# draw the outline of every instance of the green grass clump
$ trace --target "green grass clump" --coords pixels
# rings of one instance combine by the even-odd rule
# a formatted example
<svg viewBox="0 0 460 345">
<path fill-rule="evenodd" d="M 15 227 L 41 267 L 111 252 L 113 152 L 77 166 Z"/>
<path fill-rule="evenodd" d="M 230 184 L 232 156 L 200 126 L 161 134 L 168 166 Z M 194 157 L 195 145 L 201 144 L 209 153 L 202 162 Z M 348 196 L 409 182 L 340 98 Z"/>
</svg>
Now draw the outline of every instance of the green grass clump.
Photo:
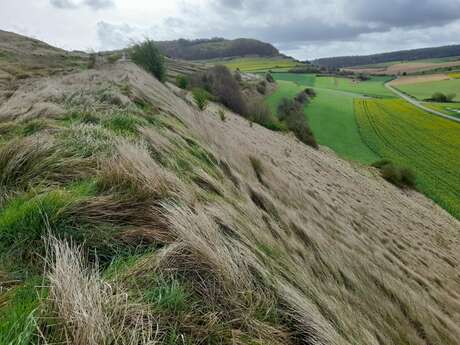
<svg viewBox="0 0 460 345">
<path fill-rule="evenodd" d="M 109 116 L 102 121 L 102 125 L 106 128 L 111 130 L 120 135 L 138 135 L 138 126 L 146 123 L 139 118 L 133 115 L 126 113 L 118 113 L 113 115 Z"/>
<path fill-rule="evenodd" d="M 209 100 L 208 94 L 205 90 L 198 88 L 197 88 L 193 90 L 193 97 L 194 101 L 197 106 L 201 111 L 205 110 L 208 104 L 208 98 Z"/>
<path fill-rule="evenodd" d="M 176 84 L 179 88 L 183 89 L 187 89 L 189 82 L 187 77 L 183 75 L 177 75 L 176 80 Z"/>
<path fill-rule="evenodd" d="M 147 39 L 144 42 L 136 44 L 131 48 L 131 59 L 137 64 L 156 77 L 159 81 L 164 82 L 166 75 L 166 69 L 163 55 L 152 40 Z"/>
<path fill-rule="evenodd" d="M 0 307 L 0 344 L 17 345 L 26 345 L 39 343 L 36 333 L 38 318 L 39 297 L 36 286 L 43 285 L 39 279 L 29 279 L 24 285 L 13 289 L 0 296 L 0 300 L 6 300 L 6 303 Z"/>
<path fill-rule="evenodd" d="M 162 312 L 166 312 L 176 314 L 190 310 L 194 307 L 191 304 L 192 295 L 185 286 L 185 285 L 175 278 L 170 278 L 158 277 L 154 282 L 152 287 L 143 292 L 145 301 L 153 305 L 157 309 Z"/>
<path fill-rule="evenodd" d="M 416 176 L 414 171 L 409 168 L 396 165 L 389 160 L 383 159 L 372 164 L 372 166 L 378 168 L 381 172 L 382 177 L 391 183 L 401 188 L 415 188 L 416 184 Z"/>
<path fill-rule="evenodd" d="M 105 128 L 98 125 L 88 124 L 79 124 L 72 126 L 68 129 L 60 133 L 58 137 L 63 145 L 74 154 L 80 157 L 87 158 L 93 156 L 106 154 L 107 155 L 111 152 L 113 145 L 114 135 Z"/>
</svg>

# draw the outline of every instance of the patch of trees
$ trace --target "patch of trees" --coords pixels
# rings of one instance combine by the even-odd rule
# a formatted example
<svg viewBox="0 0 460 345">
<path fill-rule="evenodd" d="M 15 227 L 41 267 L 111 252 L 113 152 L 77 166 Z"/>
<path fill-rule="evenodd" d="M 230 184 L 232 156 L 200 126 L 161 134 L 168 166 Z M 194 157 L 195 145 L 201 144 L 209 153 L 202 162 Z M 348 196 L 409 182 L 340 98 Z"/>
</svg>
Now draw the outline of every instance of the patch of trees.
<svg viewBox="0 0 460 345">
<path fill-rule="evenodd" d="M 200 60 L 240 56 L 253 55 L 271 57 L 279 55 L 279 51 L 271 44 L 252 39 L 242 39 L 228 40 L 221 38 L 214 38 L 210 39 L 203 39 L 191 40 L 181 39 L 173 41 L 164 41 L 156 42 L 160 50 L 167 56 L 171 58 L 187 60 Z"/>
<path fill-rule="evenodd" d="M 426 48 L 400 51 L 362 56 L 347 56 L 324 58 L 314 60 L 313 63 L 322 66 L 330 68 L 339 68 L 375 64 L 396 61 L 410 61 L 422 59 L 440 58 L 449 57 L 460 56 L 460 45 L 450 45 L 452 46 L 447 46 L 432 48 Z"/>
<path fill-rule="evenodd" d="M 455 98 L 456 96 L 456 94 L 445 94 L 441 92 L 435 92 L 432 96 L 431 98 L 427 99 L 427 101 L 431 101 L 435 102 L 446 103 L 452 102 Z"/>
</svg>

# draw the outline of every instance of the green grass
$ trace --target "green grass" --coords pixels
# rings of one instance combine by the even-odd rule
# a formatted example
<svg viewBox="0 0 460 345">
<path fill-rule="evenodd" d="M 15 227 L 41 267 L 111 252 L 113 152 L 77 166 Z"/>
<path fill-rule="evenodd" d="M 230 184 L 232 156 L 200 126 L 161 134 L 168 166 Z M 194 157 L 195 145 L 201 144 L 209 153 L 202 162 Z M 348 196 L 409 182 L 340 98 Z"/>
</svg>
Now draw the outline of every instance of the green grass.
<svg viewBox="0 0 460 345">
<path fill-rule="evenodd" d="M 307 87 L 314 87 L 318 89 L 327 89 L 351 93 L 359 95 L 369 96 L 381 98 L 390 98 L 394 97 L 394 94 L 384 86 L 384 83 L 390 79 L 389 77 L 373 76 L 370 80 L 361 82 L 353 82 L 353 80 L 349 78 L 340 78 L 324 76 L 317 76 L 313 74 L 276 73 L 273 73 L 276 80 L 290 81 L 299 85 Z"/>
<path fill-rule="evenodd" d="M 454 79 L 450 80 L 446 80 L 429 82 L 418 83 L 403 85 L 398 85 L 398 89 L 420 100 L 429 99 L 436 92 L 441 92 L 445 94 L 456 94 L 455 100 L 460 102 L 460 79 Z"/>
<path fill-rule="evenodd" d="M 460 103 L 441 103 L 429 102 L 425 102 L 424 105 L 429 108 L 440 111 L 448 115 L 454 116 L 460 118 Z"/>
<path fill-rule="evenodd" d="M 298 66 L 303 64 L 294 61 L 294 60 L 286 58 L 278 58 L 256 57 L 248 57 L 244 58 L 238 58 L 230 60 L 213 61 L 214 64 L 223 64 L 232 70 L 236 70 L 238 68 L 243 72 L 265 72 L 270 70 L 281 71 L 286 71 L 294 67 Z"/>
<path fill-rule="evenodd" d="M 317 91 L 317 95 L 310 104 L 306 106 L 305 111 L 312 130 L 319 144 L 327 146 L 334 150 L 338 155 L 344 158 L 358 161 L 367 164 L 379 159 L 379 157 L 368 148 L 361 139 L 356 122 L 354 114 L 353 102 L 355 97 L 351 94 L 346 94 L 332 90 L 322 89 Z M 282 78 L 288 78 L 292 81 L 281 80 L 277 80 L 278 86 L 277 91 L 268 97 L 267 101 L 272 111 L 276 112 L 277 105 L 284 98 L 292 98 L 307 86 L 299 83 L 311 84 L 311 77 L 309 76 L 295 74 L 275 74 L 275 79 Z M 297 80 L 299 84 L 294 83 L 293 80 Z"/>
<path fill-rule="evenodd" d="M 23 286 L 14 288 L 3 295 L 0 295 L 0 299 L 6 299 L 6 303 L 0 309 L 0 344 L 11 345 L 28 345 L 38 343 L 38 339 L 36 335 L 36 325 L 38 321 L 37 309 L 39 304 L 38 292 L 36 286 L 42 285 L 41 280 L 31 278 Z"/>
<path fill-rule="evenodd" d="M 394 94 L 384 86 L 384 83 L 391 78 L 388 77 L 373 76 L 370 80 L 361 82 L 355 82 L 349 78 L 321 77 L 317 77 L 314 86 L 318 88 L 324 88 L 341 91 L 354 93 L 366 96 L 370 96 L 380 98 L 393 98 Z"/>
</svg>

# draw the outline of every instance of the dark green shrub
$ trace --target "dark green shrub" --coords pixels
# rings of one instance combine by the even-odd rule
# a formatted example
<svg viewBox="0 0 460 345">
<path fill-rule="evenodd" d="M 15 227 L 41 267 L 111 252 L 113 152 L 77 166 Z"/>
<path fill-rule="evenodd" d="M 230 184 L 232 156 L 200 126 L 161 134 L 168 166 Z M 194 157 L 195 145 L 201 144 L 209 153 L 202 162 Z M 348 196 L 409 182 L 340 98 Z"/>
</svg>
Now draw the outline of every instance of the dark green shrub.
<svg viewBox="0 0 460 345">
<path fill-rule="evenodd" d="M 307 93 L 304 91 L 303 91 L 296 95 L 297 96 L 293 99 L 297 102 L 301 104 L 303 104 L 308 103 L 306 102 L 310 100 L 309 99 Z"/>
<path fill-rule="evenodd" d="M 224 111 L 220 109 L 218 112 L 220 118 L 222 122 L 225 122 L 226 120 L 225 112 Z"/>
<path fill-rule="evenodd" d="M 257 90 L 260 94 L 265 95 L 266 93 L 266 81 L 262 80 L 264 81 L 259 82 L 256 87 Z"/>
<path fill-rule="evenodd" d="M 193 90 L 193 98 L 195 102 L 195 103 L 201 111 L 205 110 L 208 104 L 208 95 L 206 91 L 202 89 L 197 88 Z"/>
<path fill-rule="evenodd" d="M 435 92 L 430 99 L 427 99 L 430 101 L 446 103 L 454 101 L 453 100 L 456 96 L 456 94 L 449 94 L 447 95 L 443 93 L 439 92 Z"/>
<path fill-rule="evenodd" d="M 176 80 L 176 84 L 179 88 L 183 89 L 187 89 L 189 82 L 186 76 L 182 75 L 177 75 Z"/>
<path fill-rule="evenodd" d="M 382 159 L 372 164 L 372 166 L 379 169 L 383 178 L 389 182 L 401 188 L 410 188 L 415 189 L 416 185 L 416 176 L 415 172 L 411 169 L 406 167 L 402 167 L 395 164 L 387 159 Z"/>
<path fill-rule="evenodd" d="M 96 60 L 97 58 L 95 53 L 91 53 L 89 57 L 89 58 L 87 66 L 88 69 L 92 69 L 94 68 L 96 64 Z"/>
<path fill-rule="evenodd" d="M 271 73 L 269 72 L 268 72 L 265 77 L 267 82 L 272 83 L 276 82 L 275 81 Z"/>
<path fill-rule="evenodd" d="M 253 122 L 257 123 L 269 129 L 274 130 L 282 130 L 283 128 L 280 122 L 271 112 L 267 104 L 263 101 L 254 99 L 248 103 L 248 119 Z"/>
<path fill-rule="evenodd" d="M 110 64 L 114 64 L 116 62 L 121 59 L 122 55 L 119 53 L 115 53 L 113 54 L 112 54 L 108 56 L 107 55 L 107 60 Z"/>
<path fill-rule="evenodd" d="M 147 39 L 143 42 L 134 45 L 131 50 L 131 58 L 136 64 L 140 66 L 153 75 L 159 80 L 163 82 L 165 79 L 166 71 L 165 67 L 164 58 L 160 51 L 152 40 Z"/>
</svg>

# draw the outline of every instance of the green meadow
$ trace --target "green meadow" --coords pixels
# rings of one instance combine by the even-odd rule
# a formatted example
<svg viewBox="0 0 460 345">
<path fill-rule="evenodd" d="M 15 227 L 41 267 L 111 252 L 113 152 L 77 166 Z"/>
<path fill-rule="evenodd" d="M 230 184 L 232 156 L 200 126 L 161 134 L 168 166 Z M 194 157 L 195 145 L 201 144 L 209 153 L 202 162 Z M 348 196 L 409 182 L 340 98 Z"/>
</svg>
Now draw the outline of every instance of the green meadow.
<svg viewBox="0 0 460 345">
<path fill-rule="evenodd" d="M 310 104 L 306 105 L 305 112 L 311 127 L 319 144 L 330 147 L 340 156 L 347 159 L 358 161 L 365 164 L 372 163 L 380 158 L 368 148 L 362 140 L 358 129 L 354 114 L 354 99 L 360 95 L 324 88 L 316 89 L 317 95 Z M 293 74 L 283 74 L 274 74 L 278 84 L 278 90 L 268 97 L 267 101 L 272 111 L 276 112 L 277 105 L 284 98 L 292 98 L 298 93 L 306 87 L 310 87 L 316 84 L 315 80 L 321 79 L 311 75 Z"/>
<path fill-rule="evenodd" d="M 398 85 L 398 89 L 420 100 L 429 99 L 436 92 L 441 92 L 445 94 L 456 94 L 455 100 L 460 102 L 460 79 L 450 79 L 452 80 L 447 80 L 428 82 L 418 83 L 403 85 Z"/>
</svg>

